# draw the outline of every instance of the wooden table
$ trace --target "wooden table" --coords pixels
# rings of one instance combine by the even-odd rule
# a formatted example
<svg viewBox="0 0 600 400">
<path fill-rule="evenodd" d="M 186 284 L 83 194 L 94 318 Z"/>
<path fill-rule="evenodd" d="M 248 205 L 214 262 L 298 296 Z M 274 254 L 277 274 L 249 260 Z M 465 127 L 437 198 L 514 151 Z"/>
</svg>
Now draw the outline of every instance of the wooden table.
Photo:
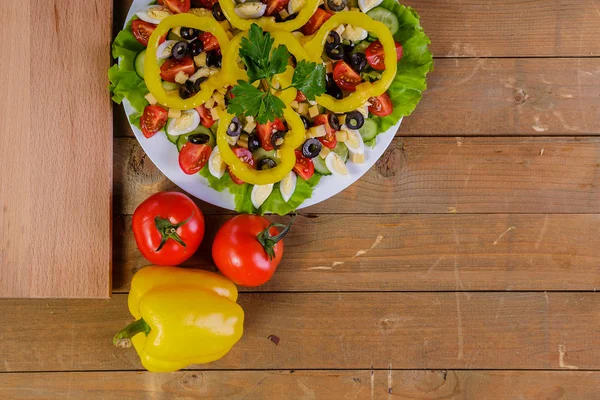
<svg viewBox="0 0 600 400">
<path fill-rule="evenodd" d="M 449 0 L 411 0 L 432 40 L 436 71 L 430 75 L 429 88 L 416 112 L 403 123 L 400 132 L 385 155 L 363 179 L 333 199 L 303 211 L 287 241 L 285 260 L 270 283 L 239 296 L 247 318 L 243 339 L 223 360 L 170 375 L 144 372 L 134 351 L 113 348 L 111 335 L 131 320 L 125 304 L 131 276 L 146 263 L 135 247 L 131 231 L 131 213 L 144 198 L 160 190 L 177 190 L 149 161 L 130 132 L 120 107 L 115 107 L 114 188 L 114 294 L 112 300 L 0 300 L 0 398 L 36 399 L 175 398 L 254 399 L 597 399 L 600 386 L 600 293 L 600 282 L 600 2 L 592 0 L 485 1 Z M 212 270 L 209 247 L 216 227 L 229 217 L 222 210 L 203 204 L 209 231 L 200 252 L 187 264 Z M 115 26 L 121 26 L 130 1 L 116 2 Z M 268 338 L 271 334 L 281 338 L 278 344 Z"/>
</svg>

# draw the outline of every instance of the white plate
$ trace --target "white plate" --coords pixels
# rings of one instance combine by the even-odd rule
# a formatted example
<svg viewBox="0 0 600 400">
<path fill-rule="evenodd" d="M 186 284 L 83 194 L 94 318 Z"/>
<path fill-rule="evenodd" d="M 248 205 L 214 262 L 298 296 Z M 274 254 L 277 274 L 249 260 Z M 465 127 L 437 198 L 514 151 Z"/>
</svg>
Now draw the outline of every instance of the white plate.
<svg viewBox="0 0 600 400">
<path fill-rule="evenodd" d="M 233 196 L 226 189 L 222 192 L 218 192 L 208 186 L 207 180 L 198 174 L 188 175 L 181 170 L 178 163 L 178 152 L 175 146 L 167 140 L 166 135 L 160 133 L 149 139 L 145 138 L 138 128 L 130 124 L 132 130 L 147 155 L 164 175 L 183 190 L 204 201 L 223 208 L 235 210 Z M 301 209 L 319 203 L 332 197 L 351 185 L 366 173 L 382 155 L 391 142 L 402 121 L 401 119 L 397 124 L 377 136 L 375 148 L 365 148 L 365 160 L 364 164 L 347 163 L 349 177 L 323 176 L 314 190 L 312 196 L 297 208 Z M 126 21 L 130 20 L 135 11 L 149 4 L 152 0 L 134 0 L 128 14 Z M 123 103 L 125 111 L 128 116 L 136 112 L 126 99 Z"/>
</svg>

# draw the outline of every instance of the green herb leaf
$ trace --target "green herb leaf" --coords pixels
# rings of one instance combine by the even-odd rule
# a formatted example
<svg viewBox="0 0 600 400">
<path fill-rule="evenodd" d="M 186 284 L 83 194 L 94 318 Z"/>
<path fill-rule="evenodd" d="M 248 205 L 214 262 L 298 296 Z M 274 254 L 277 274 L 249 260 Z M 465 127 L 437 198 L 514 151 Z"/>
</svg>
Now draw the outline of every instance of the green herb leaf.
<svg viewBox="0 0 600 400">
<path fill-rule="evenodd" d="M 239 54 L 243 61 L 247 67 L 247 72 L 250 83 L 257 80 L 270 78 L 271 74 L 270 67 L 270 56 L 271 50 L 274 40 L 268 31 L 266 33 L 256 24 L 252 24 L 248 33 L 248 37 L 241 40 Z"/>
<path fill-rule="evenodd" d="M 261 108 L 263 101 L 263 97 L 267 94 L 245 81 L 239 80 L 237 85 L 232 88 L 232 92 L 235 97 L 229 101 L 228 108 L 228 113 L 236 115 L 256 116 Z"/>
<path fill-rule="evenodd" d="M 282 100 L 271 94 L 267 93 L 264 98 L 260 110 L 256 119 L 258 123 L 263 124 L 269 121 L 273 121 L 277 118 L 282 116 L 285 105 Z"/>
<path fill-rule="evenodd" d="M 279 74 L 285 72 L 288 61 L 291 54 L 289 52 L 285 46 L 281 45 L 273 50 L 269 64 L 269 74 L 270 72 L 269 78 L 274 75 Z"/>
<path fill-rule="evenodd" d="M 297 64 L 296 68 L 294 72 L 291 85 L 303 92 L 307 99 L 314 101 L 315 97 L 325 93 L 325 68 L 323 64 L 318 65 L 313 62 L 308 62 L 304 60 L 300 60 Z"/>
</svg>

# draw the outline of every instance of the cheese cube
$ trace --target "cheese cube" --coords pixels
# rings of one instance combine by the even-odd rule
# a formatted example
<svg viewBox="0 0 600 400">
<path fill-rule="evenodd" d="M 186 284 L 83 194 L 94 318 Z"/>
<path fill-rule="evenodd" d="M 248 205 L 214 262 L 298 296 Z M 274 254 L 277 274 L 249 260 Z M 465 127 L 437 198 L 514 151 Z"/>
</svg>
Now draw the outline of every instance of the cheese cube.
<svg viewBox="0 0 600 400">
<path fill-rule="evenodd" d="M 297 112 L 302 115 L 307 115 L 308 113 L 308 105 L 305 103 L 299 103 L 298 107 Z"/>
<path fill-rule="evenodd" d="M 339 114 L 338 117 L 340 126 L 345 125 L 346 115 L 347 114 Z"/>
<path fill-rule="evenodd" d="M 180 84 L 185 84 L 185 82 L 189 79 L 189 75 L 188 75 L 182 71 L 180 71 L 176 74 L 175 79 L 175 81 Z"/>
<path fill-rule="evenodd" d="M 219 119 L 219 113 L 217 109 L 218 108 L 211 108 L 210 110 L 213 121 L 214 119 L 215 121 Z"/>
<path fill-rule="evenodd" d="M 282 9 L 279 13 L 279 14 L 283 20 L 285 20 L 291 15 L 286 11 L 288 10 Z"/>
<path fill-rule="evenodd" d="M 340 24 L 334 31 L 340 35 L 340 38 L 342 35 L 345 30 L 345 26 L 342 24 Z"/>
<path fill-rule="evenodd" d="M 256 123 L 252 121 L 247 121 L 247 122 L 243 129 L 245 132 L 250 133 L 255 129 L 256 125 Z"/>
<path fill-rule="evenodd" d="M 364 153 L 361 154 L 351 153 L 350 157 L 351 161 L 355 163 L 360 164 L 364 163 L 365 159 L 365 157 Z"/>
<path fill-rule="evenodd" d="M 347 141 L 349 136 L 348 137 L 348 132 L 345 130 L 341 130 L 337 132 L 336 133 L 336 137 L 337 141 L 342 142 L 342 143 Z"/>
<path fill-rule="evenodd" d="M 207 60 L 206 62 L 207 57 L 207 53 L 206 52 L 202 52 L 197 56 L 194 57 L 194 61 L 196 66 L 199 67 L 206 67 L 207 65 Z"/>
<path fill-rule="evenodd" d="M 294 101 L 291 102 L 290 105 L 293 109 L 297 110 L 299 105 L 299 103 L 298 102 L 294 100 Z"/>
<path fill-rule="evenodd" d="M 308 109 L 308 112 L 311 118 L 313 118 L 319 115 L 319 111 L 318 106 L 314 105 Z"/>
<path fill-rule="evenodd" d="M 215 102 L 214 98 L 210 97 L 204 104 L 205 107 L 210 109 L 214 107 L 215 106 Z"/>
<path fill-rule="evenodd" d="M 221 93 L 217 91 L 213 94 L 212 98 L 213 97 L 217 103 L 222 103 L 224 99 L 224 95 Z"/>
<path fill-rule="evenodd" d="M 177 118 L 181 117 L 181 110 L 173 109 L 169 109 L 168 114 L 168 118 Z"/>
<path fill-rule="evenodd" d="M 333 63 L 330 61 L 329 61 L 325 63 L 325 67 L 326 73 L 333 73 Z"/>
<path fill-rule="evenodd" d="M 318 125 L 308 129 L 305 134 L 307 138 L 313 138 L 322 137 L 326 136 L 327 131 L 326 130 L 325 125 Z"/>
<path fill-rule="evenodd" d="M 331 151 L 330 149 L 325 146 L 322 146 L 322 148 L 319 154 L 319 156 L 324 160 Z"/>
<path fill-rule="evenodd" d="M 241 134 L 237 142 L 237 145 L 243 148 L 248 148 L 248 140 L 249 138 L 247 134 Z"/>
<path fill-rule="evenodd" d="M 150 93 L 148 93 L 145 97 L 145 99 L 150 103 L 148 104 L 153 105 L 157 104 L 157 101 L 154 96 Z"/>
</svg>

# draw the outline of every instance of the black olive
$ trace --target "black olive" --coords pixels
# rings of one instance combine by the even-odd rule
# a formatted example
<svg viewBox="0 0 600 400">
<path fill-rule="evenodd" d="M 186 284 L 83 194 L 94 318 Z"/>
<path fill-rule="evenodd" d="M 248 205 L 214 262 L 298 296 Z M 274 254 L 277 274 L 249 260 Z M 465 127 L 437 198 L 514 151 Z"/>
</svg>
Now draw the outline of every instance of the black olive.
<svg viewBox="0 0 600 400">
<path fill-rule="evenodd" d="M 345 123 L 350 129 L 359 129 L 363 126 L 364 122 L 364 118 L 363 114 L 358 111 L 353 111 L 346 114 Z"/>
<path fill-rule="evenodd" d="M 205 77 L 200 77 L 195 80 L 193 86 L 194 92 L 199 92 L 201 88 L 201 84 L 208 79 Z"/>
<path fill-rule="evenodd" d="M 188 42 L 184 41 L 180 41 L 173 46 L 172 51 L 172 55 L 176 60 L 180 60 L 184 58 L 186 55 L 188 51 Z"/>
<path fill-rule="evenodd" d="M 343 46 L 340 44 L 338 44 L 334 46 L 325 45 L 325 52 L 328 57 L 333 60 L 340 60 L 344 59 L 345 52 Z"/>
<path fill-rule="evenodd" d="M 293 67 L 296 67 L 297 63 L 297 60 L 295 56 L 293 55 L 291 55 L 290 58 L 291 63 Z"/>
<path fill-rule="evenodd" d="M 215 67 L 219 68 L 221 67 L 222 59 L 222 55 L 217 52 L 217 51 L 214 50 L 209 52 L 208 51 L 207 56 L 206 63 L 208 67 Z"/>
<path fill-rule="evenodd" d="M 279 13 L 275 13 L 277 14 L 273 15 L 275 22 L 282 22 L 284 21 L 280 14 Z"/>
<path fill-rule="evenodd" d="M 234 117 L 229 124 L 227 128 L 227 132 L 226 132 L 228 136 L 235 137 L 240 136 L 242 128 L 241 123 L 238 117 Z"/>
<path fill-rule="evenodd" d="M 192 28 L 182 27 L 180 30 L 180 35 L 183 39 L 190 40 L 194 38 L 197 34 L 196 30 Z"/>
<path fill-rule="evenodd" d="M 181 85 L 179 88 L 179 95 L 182 99 L 186 99 L 190 98 L 193 94 L 193 92 L 191 88 L 187 85 Z"/>
<path fill-rule="evenodd" d="M 363 71 L 366 67 L 367 65 L 367 60 L 365 54 L 363 53 L 358 52 L 351 55 L 350 58 L 349 63 L 351 67 L 355 72 L 359 73 Z"/>
<path fill-rule="evenodd" d="M 322 149 L 322 145 L 320 141 L 316 138 L 312 138 L 305 141 L 302 147 L 302 155 L 307 158 L 311 159 L 317 157 L 320 153 Z"/>
<path fill-rule="evenodd" d="M 192 56 L 198 56 L 203 50 L 203 44 L 201 40 L 196 39 L 189 43 L 189 50 Z"/>
<path fill-rule="evenodd" d="M 332 113 L 331 112 L 328 116 L 328 122 L 331 128 L 336 131 L 339 131 L 341 127 L 338 116 L 336 114 Z"/>
<path fill-rule="evenodd" d="M 222 11 L 220 4 L 218 2 L 213 5 L 212 10 L 213 17 L 218 21 L 224 21 L 227 19 L 226 18 Z"/>
<path fill-rule="evenodd" d="M 335 84 L 331 85 L 326 87 L 326 93 L 338 100 L 343 98 L 343 93 L 341 89 Z"/>
<path fill-rule="evenodd" d="M 198 133 L 196 134 L 192 134 L 187 137 L 188 142 L 199 145 L 205 144 L 209 142 L 210 140 L 210 136 L 206 134 L 202 133 Z"/>
<path fill-rule="evenodd" d="M 337 45 L 341 43 L 341 39 L 339 34 L 335 31 L 330 31 L 328 36 L 326 40 L 326 45 L 336 46 Z"/>
<path fill-rule="evenodd" d="M 265 157 L 258 162 L 257 167 L 258 170 L 264 170 L 273 168 L 276 166 L 276 162 L 272 159 L 267 157 Z"/>
<path fill-rule="evenodd" d="M 248 151 L 249 149 L 252 153 L 261 147 L 260 142 L 258 139 L 257 135 L 253 134 L 250 134 L 248 137 Z"/>
<path fill-rule="evenodd" d="M 335 85 L 335 83 L 333 77 L 333 73 L 327 73 L 325 77 L 326 88 L 327 87 L 334 85 Z"/>
<path fill-rule="evenodd" d="M 292 14 L 288 16 L 286 20 L 287 21 L 289 21 L 295 19 L 297 16 L 297 14 Z"/>
<path fill-rule="evenodd" d="M 344 8 L 346 8 L 348 4 L 347 0 L 326 0 L 325 3 L 326 8 L 331 11 L 338 12 L 344 10 Z"/>
<path fill-rule="evenodd" d="M 276 131 L 272 133 L 271 138 L 271 142 L 273 146 L 275 149 L 279 149 L 283 144 L 284 139 L 286 132 L 284 132 Z"/>
<path fill-rule="evenodd" d="M 301 119 L 304 125 L 304 128 L 307 129 L 308 129 L 310 124 L 308 118 L 307 118 L 304 116 L 300 115 L 300 119 Z"/>
</svg>

